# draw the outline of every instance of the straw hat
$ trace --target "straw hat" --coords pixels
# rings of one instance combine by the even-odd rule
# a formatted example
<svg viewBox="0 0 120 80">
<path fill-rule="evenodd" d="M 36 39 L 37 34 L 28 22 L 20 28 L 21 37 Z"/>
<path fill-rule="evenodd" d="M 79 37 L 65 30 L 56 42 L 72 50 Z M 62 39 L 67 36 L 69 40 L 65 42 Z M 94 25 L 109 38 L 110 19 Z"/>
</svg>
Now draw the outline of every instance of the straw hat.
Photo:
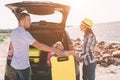
<svg viewBox="0 0 120 80">
<path fill-rule="evenodd" d="M 87 18 L 85 18 L 82 22 L 82 24 L 88 25 L 86 27 L 91 29 L 93 26 L 93 21 Z"/>
</svg>

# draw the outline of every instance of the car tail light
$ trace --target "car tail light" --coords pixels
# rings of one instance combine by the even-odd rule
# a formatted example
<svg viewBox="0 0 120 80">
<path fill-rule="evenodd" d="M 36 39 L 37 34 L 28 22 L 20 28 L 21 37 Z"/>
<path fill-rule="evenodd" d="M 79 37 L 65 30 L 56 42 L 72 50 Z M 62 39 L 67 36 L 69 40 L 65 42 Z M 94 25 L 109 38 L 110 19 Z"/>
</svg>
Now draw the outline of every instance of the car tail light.
<svg viewBox="0 0 120 80">
<path fill-rule="evenodd" d="M 7 56 L 8 60 L 11 60 L 13 56 L 13 54 L 11 50 L 9 50 L 8 53 L 8 58 Z"/>
<path fill-rule="evenodd" d="M 14 55 L 8 55 L 8 58 L 7 56 L 8 60 L 12 60 L 12 56 Z"/>
</svg>

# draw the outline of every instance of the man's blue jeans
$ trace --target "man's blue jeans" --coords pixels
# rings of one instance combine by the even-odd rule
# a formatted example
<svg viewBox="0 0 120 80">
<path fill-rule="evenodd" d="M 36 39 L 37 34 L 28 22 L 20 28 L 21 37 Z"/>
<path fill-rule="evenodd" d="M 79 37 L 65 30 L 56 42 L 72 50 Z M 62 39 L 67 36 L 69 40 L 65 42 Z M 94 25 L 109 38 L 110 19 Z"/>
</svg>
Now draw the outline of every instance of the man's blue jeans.
<svg viewBox="0 0 120 80">
<path fill-rule="evenodd" d="M 29 68 L 21 70 L 18 70 L 14 69 L 15 73 L 15 80 L 31 80 L 31 68 L 29 66 Z"/>
<path fill-rule="evenodd" d="M 83 73 L 83 80 L 95 80 L 95 72 L 96 66 L 96 62 L 92 63 L 91 63 L 87 65 L 83 64 L 83 69 L 82 67 Z"/>
</svg>

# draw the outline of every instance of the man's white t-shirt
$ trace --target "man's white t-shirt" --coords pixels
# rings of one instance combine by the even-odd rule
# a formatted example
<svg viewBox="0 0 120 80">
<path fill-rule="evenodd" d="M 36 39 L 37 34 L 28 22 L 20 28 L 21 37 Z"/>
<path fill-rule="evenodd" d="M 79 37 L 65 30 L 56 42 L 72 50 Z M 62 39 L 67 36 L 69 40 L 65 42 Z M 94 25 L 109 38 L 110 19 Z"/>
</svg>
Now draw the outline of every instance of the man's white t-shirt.
<svg viewBox="0 0 120 80">
<path fill-rule="evenodd" d="M 14 50 L 13 57 L 11 62 L 11 66 L 14 68 L 19 70 L 28 68 L 29 66 L 30 68 L 29 57 L 29 46 L 33 44 L 33 42 L 37 41 L 32 37 L 30 33 L 23 28 L 22 27 L 18 27 L 12 31 L 11 35 L 11 39 Z"/>
</svg>

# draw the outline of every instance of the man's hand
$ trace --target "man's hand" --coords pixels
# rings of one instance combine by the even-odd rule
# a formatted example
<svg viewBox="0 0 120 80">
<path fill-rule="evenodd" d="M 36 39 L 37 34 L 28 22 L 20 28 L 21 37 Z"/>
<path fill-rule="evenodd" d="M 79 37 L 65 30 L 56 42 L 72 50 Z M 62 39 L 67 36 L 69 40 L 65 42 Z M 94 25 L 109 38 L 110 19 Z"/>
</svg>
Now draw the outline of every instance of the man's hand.
<svg viewBox="0 0 120 80">
<path fill-rule="evenodd" d="M 75 53 L 72 51 L 66 51 L 62 54 L 65 54 L 65 56 L 73 55 Z"/>
<path fill-rule="evenodd" d="M 59 56 L 65 56 L 61 50 L 55 49 L 55 54 Z"/>
</svg>

